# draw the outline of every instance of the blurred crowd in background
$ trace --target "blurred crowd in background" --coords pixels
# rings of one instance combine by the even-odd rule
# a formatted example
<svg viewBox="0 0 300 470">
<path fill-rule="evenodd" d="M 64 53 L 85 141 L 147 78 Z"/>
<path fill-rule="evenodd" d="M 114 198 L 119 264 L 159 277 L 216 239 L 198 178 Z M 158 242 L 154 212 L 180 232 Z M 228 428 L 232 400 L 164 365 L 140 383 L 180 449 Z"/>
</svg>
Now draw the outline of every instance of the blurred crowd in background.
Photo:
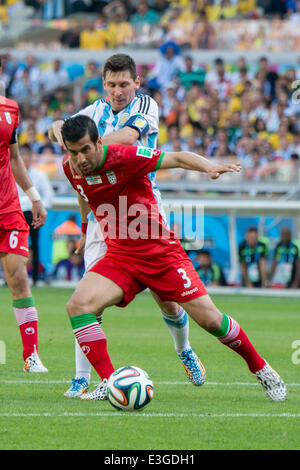
<svg viewBox="0 0 300 470">
<path fill-rule="evenodd" d="M 56 27 L 65 31 L 57 42 L 65 47 L 91 49 L 113 48 L 126 45 L 132 45 L 140 47 L 155 47 L 169 40 L 175 40 L 183 49 L 228 49 L 242 51 L 253 50 L 278 51 L 299 49 L 300 45 L 299 25 L 300 19 L 300 6 L 298 0 L 128 0 L 124 1 L 116 0 L 109 1 L 97 0 L 0 0 L 0 25 L 7 29 L 17 13 L 27 9 L 34 25 L 39 21 L 48 22 L 50 27 Z"/>
<path fill-rule="evenodd" d="M 176 42 L 169 41 L 160 46 L 160 58 L 154 65 L 138 64 L 138 69 L 141 80 L 140 92 L 150 94 L 158 104 L 160 116 L 159 129 L 159 147 L 166 151 L 179 150 L 190 150 L 213 159 L 239 160 L 243 166 L 243 179 L 251 181 L 274 181 L 284 183 L 299 182 L 300 132 L 300 110 L 299 103 L 300 65 L 295 57 L 295 63 L 278 66 L 269 62 L 267 56 L 262 56 L 254 63 L 249 64 L 244 56 L 240 56 L 236 62 L 227 63 L 220 57 L 208 64 L 200 64 L 187 52 L 182 51 Z M 101 73 L 102 64 L 95 60 L 88 62 L 86 67 L 79 63 L 64 64 L 59 58 L 50 63 L 37 61 L 33 55 L 28 55 L 23 62 L 17 62 L 8 54 L 3 54 L 1 79 L 5 82 L 7 95 L 19 103 L 21 116 L 19 131 L 19 146 L 29 145 L 34 155 L 34 164 L 46 172 L 50 178 L 60 178 L 62 149 L 48 140 L 47 134 L 50 124 L 55 120 L 67 117 L 105 95 L 102 84 Z M 158 178 L 177 181 L 187 178 L 192 181 L 198 181 L 202 176 L 197 173 L 186 173 L 180 170 L 170 170 L 158 173 Z M 80 97 L 75 93 L 74 84 L 80 81 Z"/>
</svg>

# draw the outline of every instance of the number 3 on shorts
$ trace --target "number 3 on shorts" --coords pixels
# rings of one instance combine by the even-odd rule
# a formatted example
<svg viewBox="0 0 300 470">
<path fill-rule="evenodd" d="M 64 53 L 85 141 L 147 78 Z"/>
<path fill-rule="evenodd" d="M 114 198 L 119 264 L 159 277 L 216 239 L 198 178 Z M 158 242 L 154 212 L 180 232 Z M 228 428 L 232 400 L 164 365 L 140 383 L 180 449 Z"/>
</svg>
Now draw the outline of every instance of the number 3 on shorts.
<svg viewBox="0 0 300 470">
<path fill-rule="evenodd" d="M 184 284 L 184 288 L 189 288 L 191 285 L 192 284 L 191 281 L 187 275 L 185 270 L 181 268 L 176 271 L 181 275 L 182 280 L 187 281 Z"/>
<path fill-rule="evenodd" d="M 12 231 L 9 237 L 9 244 L 12 249 L 16 248 L 18 244 L 18 236 L 19 232 L 17 231 Z"/>
</svg>

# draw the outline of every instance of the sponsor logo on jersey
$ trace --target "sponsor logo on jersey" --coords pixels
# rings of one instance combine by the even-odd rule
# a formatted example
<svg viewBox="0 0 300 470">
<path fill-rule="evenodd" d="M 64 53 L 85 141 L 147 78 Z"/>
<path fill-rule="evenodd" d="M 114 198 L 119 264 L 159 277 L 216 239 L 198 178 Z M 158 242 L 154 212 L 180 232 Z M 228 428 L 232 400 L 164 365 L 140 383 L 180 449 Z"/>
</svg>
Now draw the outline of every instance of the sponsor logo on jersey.
<svg viewBox="0 0 300 470">
<path fill-rule="evenodd" d="M 35 333 L 35 329 L 33 327 L 29 327 L 25 329 L 25 333 L 28 335 L 33 335 Z"/>
<path fill-rule="evenodd" d="M 90 352 L 90 348 L 88 346 L 84 345 L 82 348 L 83 353 L 86 355 Z"/>
<path fill-rule="evenodd" d="M 198 291 L 198 287 L 196 287 L 188 291 L 182 292 L 181 295 L 183 297 L 188 295 L 193 294 L 193 293 Z"/>
<path fill-rule="evenodd" d="M 145 147 L 138 147 L 137 150 L 136 154 L 137 156 L 141 156 L 147 158 L 152 158 L 153 154 L 153 149 Z"/>
<path fill-rule="evenodd" d="M 96 175 L 92 176 L 86 176 L 85 179 L 88 185 L 101 184 L 102 182 L 102 180 L 100 175 Z"/>
<path fill-rule="evenodd" d="M 5 114 L 5 117 L 8 124 L 11 124 L 12 123 L 12 119 L 10 113 L 8 112 L 3 113 Z"/>
<path fill-rule="evenodd" d="M 107 171 L 106 174 L 108 180 L 110 184 L 115 184 L 117 182 L 117 178 L 114 172 L 112 171 Z"/>
</svg>

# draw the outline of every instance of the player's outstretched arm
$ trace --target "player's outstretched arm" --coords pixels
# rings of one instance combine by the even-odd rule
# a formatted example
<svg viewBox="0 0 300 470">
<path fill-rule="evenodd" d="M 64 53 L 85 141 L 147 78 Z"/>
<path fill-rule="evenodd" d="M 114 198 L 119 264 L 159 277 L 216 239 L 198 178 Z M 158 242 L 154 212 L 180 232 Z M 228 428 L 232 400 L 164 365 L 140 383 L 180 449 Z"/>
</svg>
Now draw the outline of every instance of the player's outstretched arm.
<svg viewBox="0 0 300 470">
<path fill-rule="evenodd" d="M 17 183 L 21 188 L 27 195 L 32 203 L 32 210 L 33 220 L 32 224 L 35 229 L 45 224 L 47 215 L 47 211 L 41 201 L 39 193 L 33 185 L 27 171 L 22 158 L 19 153 L 19 149 L 17 143 L 10 145 L 10 152 L 11 164 L 12 172 Z"/>
<path fill-rule="evenodd" d="M 103 144 L 108 145 L 115 144 L 128 145 L 132 145 L 136 142 L 140 135 L 138 131 L 135 129 L 128 126 L 125 126 L 125 127 L 116 131 L 112 132 L 112 133 L 102 137 L 102 140 Z"/>
<path fill-rule="evenodd" d="M 160 169 L 164 169 L 179 168 L 207 173 L 211 179 L 216 179 L 224 173 L 231 172 L 237 172 L 241 171 L 241 167 L 240 163 L 224 163 L 226 164 L 219 163 L 215 163 L 200 155 L 194 154 L 196 153 L 185 151 L 180 152 L 166 152 L 162 159 Z"/>
<path fill-rule="evenodd" d="M 64 148 L 65 147 L 63 141 L 61 134 L 61 129 L 64 123 L 64 121 L 62 120 L 57 120 L 52 123 L 49 129 L 48 134 L 49 139 L 53 142 L 56 142 Z"/>
</svg>

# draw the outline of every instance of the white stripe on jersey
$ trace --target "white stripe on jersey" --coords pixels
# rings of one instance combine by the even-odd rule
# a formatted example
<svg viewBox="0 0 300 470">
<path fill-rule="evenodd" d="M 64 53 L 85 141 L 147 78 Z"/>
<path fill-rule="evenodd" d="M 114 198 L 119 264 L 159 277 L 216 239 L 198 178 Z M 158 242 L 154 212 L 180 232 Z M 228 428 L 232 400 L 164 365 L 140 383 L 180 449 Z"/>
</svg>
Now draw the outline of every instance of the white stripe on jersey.
<svg viewBox="0 0 300 470">
<path fill-rule="evenodd" d="M 118 113 L 113 113 L 110 103 L 103 99 L 96 100 L 96 102 L 77 113 L 86 115 L 93 119 L 97 126 L 99 134 L 103 136 L 110 134 L 115 131 L 121 129 L 130 117 L 139 114 L 143 115 L 146 119 L 149 125 L 149 131 L 147 135 L 137 140 L 137 145 L 140 145 L 152 148 L 156 148 L 158 135 L 158 108 L 157 104 L 150 96 L 146 95 L 137 94 L 127 107 L 122 110 Z"/>
</svg>

